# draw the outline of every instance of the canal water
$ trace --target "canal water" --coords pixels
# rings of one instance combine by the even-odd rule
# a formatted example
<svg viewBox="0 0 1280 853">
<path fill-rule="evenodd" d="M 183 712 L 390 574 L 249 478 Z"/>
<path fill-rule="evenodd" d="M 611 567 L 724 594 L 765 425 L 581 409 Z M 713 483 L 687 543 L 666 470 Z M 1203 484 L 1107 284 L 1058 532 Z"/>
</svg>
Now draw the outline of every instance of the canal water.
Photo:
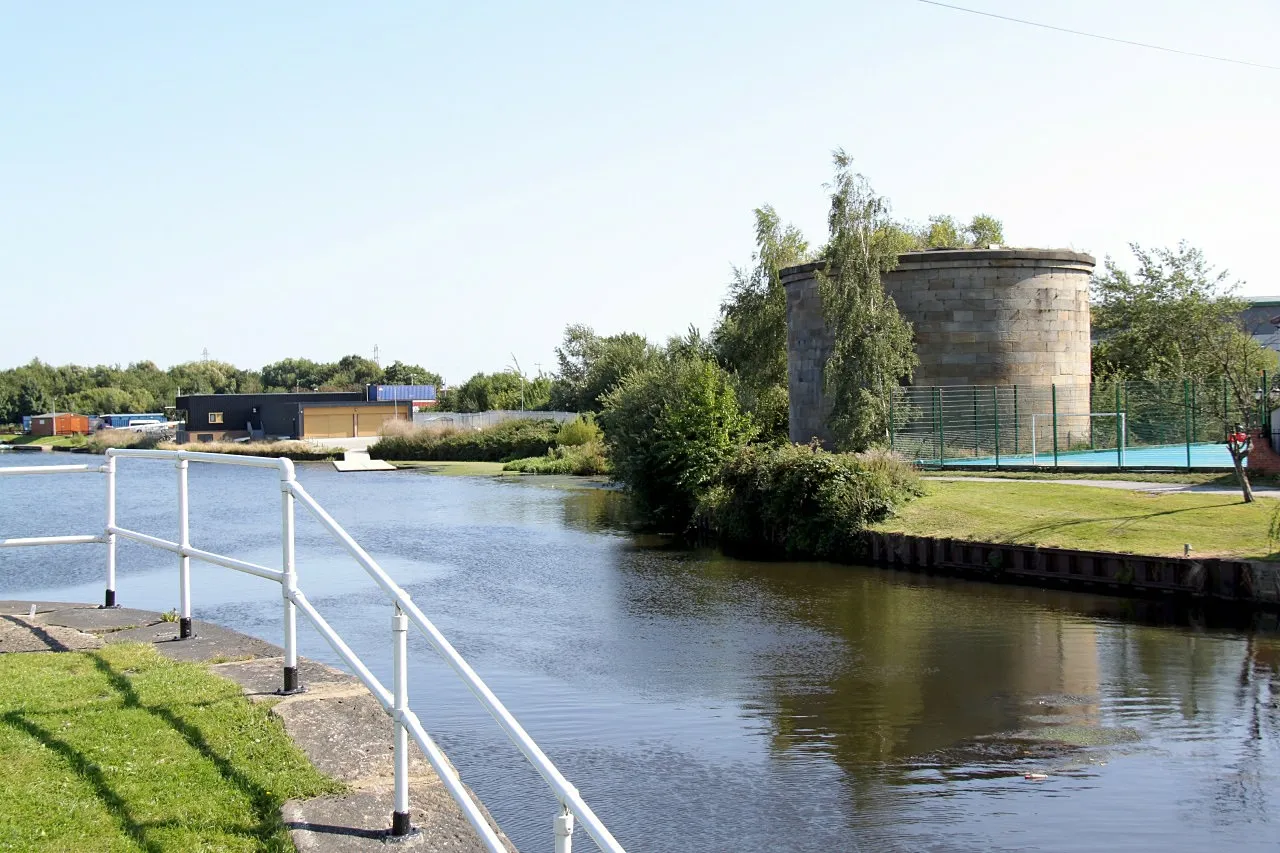
<svg viewBox="0 0 1280 853">
<path fill-rule="evenodd" d="M 1280 642 L 1262 617 L 1227 626 L 1198 613 L 1101 597 L 947 580 L 861 567 L 744 562 L 630 535 L 618 493 L 403 472 L 340 474 L 320 464 L 298 466 L 305 487 L 393 574 L 498 693 L 630 851 L 1133 851 L 1274 850 L 1280 813 L 1276 679 Z M 521 850 L 549 850 L 554 801 L 489 719 L 421 642 L 411 639 L 412 704 Z M 261 563 L 278 566 L 278 485 L 269 471 L 191 466 L 192 543 Z M 389 678 L 391 609 L 369 579 L 299 509 L 299 573 L 304 591 L 381 677 Z M 0 479 L 0 536 L 96 532 L 102 523 L 102 478 L 78 475 Z M 99 601 L 102 587 L 103 546 L 0 550 L 0 597 Z M 193 563 L 194 614 L 279 643 L 279 588 L 255 578 Z M 176 526 L 174 470 L 167 462 L 121 461 L 119 523 L 172 539 Z M 177 605 L 175 558 L 126 543 L 120 549 L 119 596 L 125 605 L 164 610 Z M 0 466 L 92 460 L 59 456 L 0 456 Z M 303 653 L 333 662 L 320 638 L 303 628 Z M 577 847 L 595 849 L 583 833 Z"/>
</svg>

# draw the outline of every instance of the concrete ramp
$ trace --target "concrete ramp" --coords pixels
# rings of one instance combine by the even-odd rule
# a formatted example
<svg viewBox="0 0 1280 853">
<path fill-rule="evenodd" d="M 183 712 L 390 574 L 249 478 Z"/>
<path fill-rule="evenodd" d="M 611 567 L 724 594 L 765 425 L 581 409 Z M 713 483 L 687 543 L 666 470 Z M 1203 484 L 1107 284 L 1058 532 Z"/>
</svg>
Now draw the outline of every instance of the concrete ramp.
<svg viewBox="0 0 1280 853">
<path fill-rule="evenodd" d="M 332 461 L 335 469 L 341 472 L 380 471 L 395 470 L 394 466 L 383 460 L 372 460 L 367 451 L 349 450 L 344 453 L 344 459 Z"/>
</svg>

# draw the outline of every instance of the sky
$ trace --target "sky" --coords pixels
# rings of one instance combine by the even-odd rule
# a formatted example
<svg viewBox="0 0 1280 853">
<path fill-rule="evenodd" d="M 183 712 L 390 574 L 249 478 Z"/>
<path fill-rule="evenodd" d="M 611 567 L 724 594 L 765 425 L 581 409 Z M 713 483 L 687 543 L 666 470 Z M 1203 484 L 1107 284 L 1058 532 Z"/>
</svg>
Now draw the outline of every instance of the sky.
<svg viewBox="0 0 1280 853">
<path fill-rule="evenodd" d="M 0 0 L 0 369 L 38 358 L 49 363 L 175 363 L 208 357 L 254 368 L 289 356 L 331 361 L 350 353 L 421 364 L 455 383 L 480 370 L 550 371 L 565 325 L 584 322 L 603 334 L 636 330 L 655 340 L 714 324 L 733 266 L 751 263 L 754 207 L 769 203 L 819 245 L 824 239 L 832 149 L 843 147 L 901 220 L 989 212 L 1002 219 L 1010 245 L 1071 248 L 1127 262 L 1129 242 L 1168 247 L 1185 238 L 1240 281 L 1243 295 L 1275 294 L 1276 201 L 1279 197 L 1280 73 L 1089 39 L 904 0 L 817 2 L 450 4 L 411 2 L 32 3 Z M 1272 0 L 967 0 L 971 8 L 1180 49 L 1280 66 L 1280 5 Z"/>
</svg>

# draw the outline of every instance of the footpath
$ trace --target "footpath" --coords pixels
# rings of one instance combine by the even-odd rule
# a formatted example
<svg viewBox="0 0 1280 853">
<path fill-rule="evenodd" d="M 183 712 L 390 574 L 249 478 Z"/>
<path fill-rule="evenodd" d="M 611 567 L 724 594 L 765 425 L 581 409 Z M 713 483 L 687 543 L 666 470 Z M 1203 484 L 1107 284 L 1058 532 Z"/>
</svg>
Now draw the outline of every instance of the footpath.
<svg viewBox="0 0 1280 853">
<path fill-rule="evenodd" d="M 1035 483 L 1086 486 L 1144 492 L 1156 494 L 1188 493 L 1240 495 L 1240 487 L 1233 486 L 1116 480 L 1080 479 L 1045 479 L 968 476 L 962 477 L 926 474 L 922 478 L 930 480 L 969 482 L 1016 483 Z M 1280 488 L 1253 486 L 1254 496 L 1280 499 Z"/>
<path fill-rule="evenodd" d="M 410 801 L 412 825 L 421 832 L 388 845 L 393 792 L 392 723 L 382 707 L 357 678 L 317 662 L 299 659 L 300 675 L 305 692 L 285 697 L 278 696 L 284 654 L 278 646 L 206 622 L 194 621 L 194 638 L 178 641 L 178 623 L 164 621 L 160 613 L 126 608 L 104 609 L 82 604 L 0 600 L 0 654 L 92 650 L 106 643 L 138 642 L 152 644 L 161 655 L 175 660 L 204 663 L 210 671 L 239 684 L 250 701 L 275 701 L 272 712 L 282 720 L 285 730 L 318 770 L 347 785 L 348 793 L 286 802 L 281 814 L 299 853 L 358 853 L 389 850 L 470 853 L 484 848 L 439 778 L 414 743 L 410 740 Z"/>
</svg>

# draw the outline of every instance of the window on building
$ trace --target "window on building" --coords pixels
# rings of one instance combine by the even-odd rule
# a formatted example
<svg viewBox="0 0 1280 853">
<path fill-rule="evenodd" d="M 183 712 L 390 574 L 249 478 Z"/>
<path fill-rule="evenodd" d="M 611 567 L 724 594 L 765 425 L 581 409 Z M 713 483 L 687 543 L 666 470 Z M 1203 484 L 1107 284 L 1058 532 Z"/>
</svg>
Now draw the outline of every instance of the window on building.
<svg viewBox="0 0 1280 853">
<path fill-rule="evenodd" d="M 211 424 L 223 424 L 223 412 L 210 412 L 208 415 L 208 422 Z"/>
</svg>

